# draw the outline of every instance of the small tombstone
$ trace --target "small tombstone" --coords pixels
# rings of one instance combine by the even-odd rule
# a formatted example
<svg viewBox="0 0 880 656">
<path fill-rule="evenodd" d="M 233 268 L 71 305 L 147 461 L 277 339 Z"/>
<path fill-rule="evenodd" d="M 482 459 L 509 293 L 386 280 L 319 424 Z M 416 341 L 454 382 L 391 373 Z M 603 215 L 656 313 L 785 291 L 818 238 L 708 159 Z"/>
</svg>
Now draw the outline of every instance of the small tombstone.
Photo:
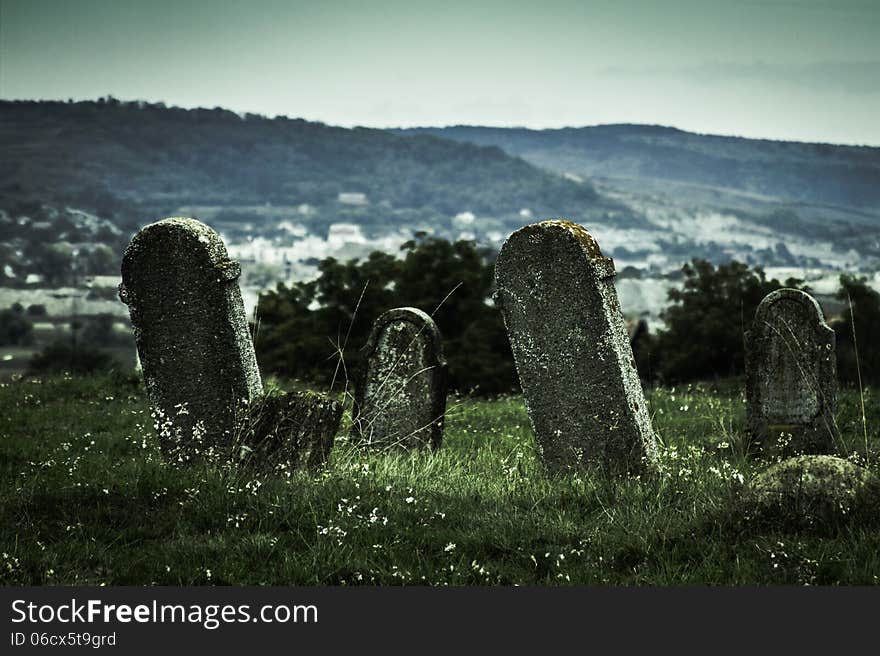
<svg viewBox="0 0 880 656">
<path fill-rule="evenodd" d="M 323 464 L 329 456 L 342 417 L 342 403 L 322 395 L 309 392 L 290 392 L 282 395 L 266 394 L 251 404 L 250 410 L 236 434 L 238 451 L 236 455 L 240 462 L 260 470 L 283 474 L 299 469 L 315 468 Z"/>
<path fill-rule="evenodd" d="M 443 356 L 440 332 L 431 317 L 417 308 L 405 307 L 387 311 L 377 319 L 365 348 L 366 354 L 365 364 L 355 399 L 354 422 L 355 434 L 360 441 L 381 446 L 401 445 L 409 448 L 427 445 L 438 449 L 441 443 L 447 391 L 446 364 Z"/>
<path fill-rule="evenodd" d="M 751 331 L 746 336 L 747 400 L 748 424 L 753 440 L 762 448 L 777 448 L 784 452 L 807 453 L 831 453 L 838 435 L 835 419 L 837 396 L 835 333 L 825 322 L 820 306 L 809 294 L 799 290 L 784 288 L 768 294 L 759 305 Z"/>
<path fill-rule="evenodd" d="M 230 259 L 219 235 L 201 222 L 186 218 L 169 218 L 146 226 L 133 237 L 123 257 L 120 299 L 128 305 L 147 389 L 155 415 L 163 453 L 172 460 L 187 461 L 200 454 L 207 455 L 218 446 L 231 444 L 236 420 L 246 405 L 262 394 L 262 386 L 239 287 L 240 265 Z"/>
<path fill-rule="evenodd" d="M 614 473 L 648 471 L 654 456 L 655 440 L 613 280 L 615 273 L 613 261 L 603 256 L 595 239 L 581 226 L 565 220 L 553 220 L 529 225 L 513 233 L 504 244 L 495 264 L 496 301 L 502 312 L 539 451 L 550 470 L 561 471 L 586 464 L 597 464 Z"/>
</svg>

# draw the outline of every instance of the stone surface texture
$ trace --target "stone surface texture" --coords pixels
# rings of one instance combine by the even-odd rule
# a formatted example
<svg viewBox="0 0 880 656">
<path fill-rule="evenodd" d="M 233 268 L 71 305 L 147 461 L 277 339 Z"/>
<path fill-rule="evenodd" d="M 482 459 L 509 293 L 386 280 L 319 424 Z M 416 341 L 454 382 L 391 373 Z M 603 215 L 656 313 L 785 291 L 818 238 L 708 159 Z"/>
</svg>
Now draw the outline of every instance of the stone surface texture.
<svg viewBox="0 0 880 656">
<path fill-rule="evenodd" d="M 358 382 L 355 400 L 353 427 L 356 441 L 379 446 L 399 446 L 410 448 L 425 446 L 439 448 L 442 438 L 447 388 L 447 375 L 440 332 L 431 317 L 419 309 L 406 307 L 389 310 L 377 319 L 365 348 L 366 353 L 365 366 Z"/>
<path fill-rule="evenodd" d="M 820 306 L 809 294 L 799 290 L 784 288 L 768 294 L 758 307 L 752 328 L 746 336 L 747 404 L 749 430 L 754 443 L 764 450 L 778 450 L 785 453 L 833 453 L 838 433 L 835 420 L 837 396 L 835 333 L 825 322 Z"/>
<path fill-rule="evenodd" d="M 876 521 L 880 491 L 880 481 L 867 469 L 847 460 L 827 455 L 806 455 L 787 459 L 772 466 L 754 478 L 745 493 L 746 515 L 771 521 L 775 527 L 800 528 L 827 526 L 853 517 Z"/>
<path fill-rule="evenodd" d="M 651 471 L 655 454 L 655 438 L 613 282 L 615 271 L 613 261 L 603 256 L 597 242 L 584 227 L 565 220 L 553 220 L 529 225 L 513 233 L 504 244 L 495 264 L 496 302 L 502 311 L 539 451 L 548 469 L 557 471 L 598 465 L 613 473 Z"/>
<path fill-rule="evenodd" d="M 186 218 L 169 218 L 146 226 L 133 237 L 123 257 L 120 299 L 128 305 L 146 386 L 153 409 L 163 451 L 172 460 L 188 460 L 232 442 L 236 413 L 262 393 L 262 386 L 238 282 L 240 265 L 229 259 L 225 246 L 217 233 L 199 221 Z"/>
<path fill-rule="evenodd" d="M 284 474 L 301 469 L 313 469 L 322 466 L 329 456 L 342 416 L 342 404 L 325 396 L 308 392 L 290 392 L 278 395 L 265 395 L 250 405 L 248 414 L 237 434 L 238 458 L 262 471 Z"/>
</svg>

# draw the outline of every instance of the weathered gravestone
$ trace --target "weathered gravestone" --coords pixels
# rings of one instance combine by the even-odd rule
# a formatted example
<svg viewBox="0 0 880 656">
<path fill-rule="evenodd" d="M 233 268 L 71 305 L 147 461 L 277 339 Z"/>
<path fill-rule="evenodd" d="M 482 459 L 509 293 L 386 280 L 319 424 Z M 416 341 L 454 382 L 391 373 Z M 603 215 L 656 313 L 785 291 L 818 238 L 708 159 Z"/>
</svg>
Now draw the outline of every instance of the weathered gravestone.
<svg viewBox="0 0 880 656">
<path fill-rule="evenodd" d="M 532 224 L 513 233 L 505 242 L 495 264 L 496 302 L 502 311 L 528 411 L 543 460 L 550 469 L 558 471 L 595 463 L 614 473 L 649 471 L 655 451 L 655 439 L 613 282 L 615 272 L 612 260 L 603 256 L 595 239 L 581 226 L 563 219 Z"/>
<path fill-rule="evenodd" d="M 120 297 L 129 307 L 141 364 L 164 455 L 174 462 L 186 462 L 196 458 L 217 456 L 266 470 L 290 470 L 318 465 L 326 461 L 343 413 L 339 402 L 317 394 L 299 393 L 264 395 L 238 283 L 240 266 L 230 259 L 220 236 L 206 225 L 189 218 L 170 218 L 151 224 L 134 236 L 123 257 Z"/>
<path fill-rule="evenodd" d="M 329 456 L 342 417 L 342 403 L 322 395 L 309 392 L 291 392 L 284 394 L 267 394 L 252 403 L 237 432 L 236 448 L 240 451 L 236 455 L 242 465 L 249 466 L 259 470 L 283 474 L 304 468 L 314 468 L 323 464 Z"/>
<path fill-rule="evenodd" d="M 437 449 L 441 444 L 447 389 L 446 366 L 442 351 L 441 335 L 432 318 L 417 308 L 404 307 L 390 310 L 377 319 L 365 348 L 366 354 L 365 364 L 356 393 L 354 413 L 355 436 L 359 441 L 380 446 L 398 445 L 411 448 L 426 445 Z"/>
<path fill-rule="evenodd" d="M 746 335 L 747 401 L 748 425 L 752 438 L 759 447 L 797 453 L 828 453 L 833 451 L 837 433 L 835 418 L 837 395 L 835 333 L 825 322 L 820 306 L 809 294 L 799 290 L 786 288 L 769 293 L 759 305 L 751 331 Z"/>
<path fill-rule="evenodd" d="M 263 391 L 238 283 L 240 265 L 229 259 L 224 243 L 216 232 L 198 221 L 186 218 L 169 218 L 146 226 L 133 237 L 123 257 L 120 299 L 128 305 L 146 386 L 153 407 L 163 453 L 172 460 L 185 461 L 232 441 L 236 416 Z"/>
</svg>

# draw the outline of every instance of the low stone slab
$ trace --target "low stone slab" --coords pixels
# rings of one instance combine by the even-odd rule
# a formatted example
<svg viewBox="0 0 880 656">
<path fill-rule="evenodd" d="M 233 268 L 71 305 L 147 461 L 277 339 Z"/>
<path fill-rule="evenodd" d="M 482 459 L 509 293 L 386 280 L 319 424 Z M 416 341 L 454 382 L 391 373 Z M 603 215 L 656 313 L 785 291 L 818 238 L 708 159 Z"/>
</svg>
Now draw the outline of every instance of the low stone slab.
<svg viewBox="0 0 880 656">
<path fill-rule="evenodd" d="M 556 471 L 596 464 L 614 473 L 650 471 L 655 451 L 655 439 L 613 281 L 615 274 L 613 260 L 603 256 L 596 240 L 581 226 L 563 219 L 532 224 L 513 233 L 504 244 L 495 264 L 496 302 L 503 315 L 539 451 L 547 467 Z"/>
<path fill-rule="evenodd" d="M 399 446 L 410 448 L 425 446 L 439 448 L 442 438 L 447 389 L 447 375 L 440 332 L 431 317 L 417 308 L 406 307 L 389 310 L 377 319 L 365 348 L 366 353 L 365 366 L 358 382 L 353 413 L 354 439 L 367 444 L 381 446 Z"/>
<path fill-rule="evenodd" d="M 835 418 L 837 395 L 835 332 L 825 323 L 821 308 L 813 297 L 803 291 L 785 288 L 769 293 L 758 307 L 752 328 L 746 336 L 747 400 L 748 427 L 753 441 L 759 448 L 787 453 L 834 453 L 838 432 Z"/>
<path fill-rule="evenodd" d="M 847 460 L 827 455 L 807 455 L 788 459 L 772 466 L 751 482 L 744 496 L 744 506 L 747 517 L 769 523 L 775 527 L 788 529 L 811 528 L 826 528 L 854 518 L 858 521 L 873 521 L 880 517 L 880 481 L 866 469 Z"/>
<path fill-rule="evenodd" d="M 323 465 L 329 456 L 342 416 L 342 404 L 325 396 L 307 392 L 293 392 L 279 395 L 265 395 L 251 405 L 237 435 L 237 456 L 242 464 L 266 471 L 283 474 L 301 469 L 312 469 Z"/>
</svg>

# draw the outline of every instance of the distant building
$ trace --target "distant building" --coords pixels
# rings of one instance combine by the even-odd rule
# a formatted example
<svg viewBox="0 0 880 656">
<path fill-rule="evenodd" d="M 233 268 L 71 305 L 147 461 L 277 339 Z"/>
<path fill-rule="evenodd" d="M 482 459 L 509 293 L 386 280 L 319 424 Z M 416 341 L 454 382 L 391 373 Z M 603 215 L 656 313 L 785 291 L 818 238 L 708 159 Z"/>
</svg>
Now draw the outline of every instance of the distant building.
<svg viewBox="0 0 880 656">
<path fill-rule="evenodd" d="M 338 194 L 338 202 L 349 205 L 360 206 L 368 205 L 368 200 L 365 193 L 357 192 L 342 192 Z"/>
<path fill-rule="evenodd" d="M 84 286 L 98 288 L 117 288 L 121 281 L 121 276 L 113 275 L 95 275 L 93 276 L 89 276 L 84 279 Z"/>
<path fill-rule="evenodd" d="M 329 228 L 327 241 L 328 245 L 331 249 L 341 247 L 348 244 L 363 244 L 367 241 L 360 227 L 356 224 L 340 223 L 331 224 Z"/>
</svg>

